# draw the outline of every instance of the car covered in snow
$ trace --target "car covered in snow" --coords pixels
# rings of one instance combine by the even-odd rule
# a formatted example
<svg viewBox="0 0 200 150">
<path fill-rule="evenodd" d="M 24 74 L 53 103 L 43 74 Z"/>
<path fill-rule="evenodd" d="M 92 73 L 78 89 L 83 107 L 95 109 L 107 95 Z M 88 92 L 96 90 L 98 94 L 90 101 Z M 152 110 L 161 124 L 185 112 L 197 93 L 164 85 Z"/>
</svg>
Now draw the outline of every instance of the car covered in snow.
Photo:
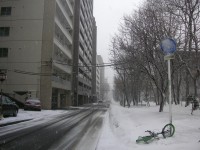
<svg viewBox="0 0 200 150">
<path fill-rule="evenodd" d="M 1 96 L 0 94 L 0 105 L 2 105 L 2 113 L 4 117 L 7 116 L 12 116 L 16 117 L 18 113 L 18 109 L 19 109 L 18 105 L 14 102 L 8 97 L 3 95 Z"/>
<path fill-rule="evenodd" d="M 41 103 L 39 99 L 35 98 L 30 98 L 32 99 L 27 99 L 24 106 L 24 110 L 36 110 L 41 111 Z"/>
<path fill-rule="evenodd" d="M 102 100 L 98 100 L 98 103 L 103 103 L 103 101 Z"/>
</svg>

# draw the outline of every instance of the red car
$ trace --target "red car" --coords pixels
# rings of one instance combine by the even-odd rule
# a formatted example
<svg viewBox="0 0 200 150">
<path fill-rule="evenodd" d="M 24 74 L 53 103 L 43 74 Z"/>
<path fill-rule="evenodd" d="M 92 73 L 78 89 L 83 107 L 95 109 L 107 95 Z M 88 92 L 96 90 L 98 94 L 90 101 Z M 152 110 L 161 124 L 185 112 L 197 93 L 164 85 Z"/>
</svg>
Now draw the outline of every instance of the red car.
<svg viewBox="0 0 200 150">
<path fill-rule="evenodd" d="M 24 110 L 37 110 L 41 111 L 41 103 L 39 99 L 27 99 L 24 106 Z"/>
</svg>

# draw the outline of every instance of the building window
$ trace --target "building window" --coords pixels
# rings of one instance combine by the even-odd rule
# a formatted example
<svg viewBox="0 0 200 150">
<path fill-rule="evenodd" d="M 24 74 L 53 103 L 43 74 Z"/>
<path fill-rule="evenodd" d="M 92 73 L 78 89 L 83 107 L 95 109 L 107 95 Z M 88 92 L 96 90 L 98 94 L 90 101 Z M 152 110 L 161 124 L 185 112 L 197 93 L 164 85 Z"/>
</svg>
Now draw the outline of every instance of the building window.
<svg viewBox="0 0 200 150">
<path fill-rule="evenodd" d="M 7 16 L 11 15 L 11 11 L 12 7 L 1 7 L 1 16 Z"/>
<path fill-rule="evenodd" d="M 8 57 L 8 48 L 0 48 L 0 57 Z"/>
<path fill-rule="evenodd" d="M 1 38 L 3 36 L 9 36 L 10 28 L 11 27 L 0 27 L 0 34 Z"/>
</svg>

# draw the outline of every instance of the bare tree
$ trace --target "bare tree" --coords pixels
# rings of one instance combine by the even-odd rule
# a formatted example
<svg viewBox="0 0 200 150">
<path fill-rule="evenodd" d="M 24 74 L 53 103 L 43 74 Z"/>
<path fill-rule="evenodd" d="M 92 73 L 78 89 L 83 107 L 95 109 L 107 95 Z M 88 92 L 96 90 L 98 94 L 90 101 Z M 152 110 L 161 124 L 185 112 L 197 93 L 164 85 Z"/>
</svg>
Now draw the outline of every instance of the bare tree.
<svg viewBox="0 0 200 150">
<path fill-rule="evenodd" d="M 199 57 L 198 53 L 199 49 L 198 45 L 200 40 L 198 39 L 199 29 L 197 23 L 199 23 L 199 0 L 192 1 L 184 0 L 166 0 L 162 1 L 158 0 L 147 0 L 147 3 L 137 11 L 130 15 L 124 16 L 124 19 L 119 30 L 119 34 L 114 37 L 112 41 L 111 54 L 111 61 L 116 64 L 115 69 L 119 78 L 120 78 L 123 84 L 123 91 L 126 101 L 129 102 L 129 97 L 133 98 L 133 104 L 137 103 L 140 98 L 140 93 L 146 91 L 145 85 L 150 83 L 152 91 L 154 95 L 156 103 L 160 105 L 159 111 L 162 112 L 167 97 L 166 97 L 168 90 L 167 68 L 166 63 L 164 60 L 164 55 L 160 49 L 160 42 L 167 37 L 174 38 L 177 40 L 178 50 L 176 57 L 172 64 L 173 97 L 176 104 L 179 104 L 180 100 L 181 87 L 183 78 L 188 77 L 184 67 L 189 74 L 194 83 L 194 93 L 197 94 L 197 80 L 200 74 L 199 67 Z M 184 52 L 190 51 L 189 56 Z M 191 64 L 195 62 L 195 69 Z M 132 91 L 132 94 L 126 93 Z M 194 59 L 190 59 L 194 56 Z M 187 57 L 185 58 L 185 53 Z"/>
</svg>

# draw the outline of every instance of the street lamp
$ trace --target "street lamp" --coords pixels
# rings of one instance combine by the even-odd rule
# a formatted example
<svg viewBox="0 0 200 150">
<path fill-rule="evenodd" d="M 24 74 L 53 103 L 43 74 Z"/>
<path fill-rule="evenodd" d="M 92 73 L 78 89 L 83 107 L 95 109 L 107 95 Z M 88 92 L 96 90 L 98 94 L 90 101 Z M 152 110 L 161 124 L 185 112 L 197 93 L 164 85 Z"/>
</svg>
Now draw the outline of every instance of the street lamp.
<svg viewBox="0 0 200 150">
<path fill-rule="evenodd" d="M 1 92 L 0 105 L 0 119 L 4 118 L 3 117 L 2 103 L 2 99 L 3 91 L 1 87 Z M 7 78 L 7 77 L 6 73 L 2 72 L 0 72 L 0 81 L 2 86 L 3 80 L 4 82 Z"/>
<path fill-rule="evenodd" d="M 176 50 L 176 43 L 173 39 L 169 38 L 166 39 L 161 42 L 161 48 L 166 55 L 165 55 L 164 59 L 168 61 L 168 78 L 169 94 L 169 115 L 170 123 L 172 123 L 172 99 L 171 94 L 172 96 L 171 91 L 171 67 L 170 69 L 171 63 L 171 59 L 174 59 L 174 53 Z"/>
</svg>

